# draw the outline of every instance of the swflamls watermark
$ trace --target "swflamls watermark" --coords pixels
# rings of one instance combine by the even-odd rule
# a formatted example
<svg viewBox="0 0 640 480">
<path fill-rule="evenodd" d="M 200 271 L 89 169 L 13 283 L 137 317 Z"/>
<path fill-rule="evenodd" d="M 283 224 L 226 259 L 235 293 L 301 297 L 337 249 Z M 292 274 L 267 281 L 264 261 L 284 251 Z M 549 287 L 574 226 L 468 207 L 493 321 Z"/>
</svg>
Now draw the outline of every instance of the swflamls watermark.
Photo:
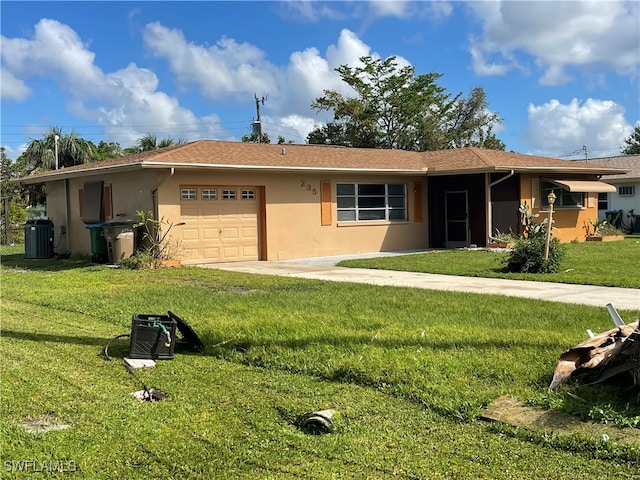
<svg viewBox="0 0 640 480">
<path fill-rule="evenodd" d="M 78 470 L 76 462 L 72 460 L 62 460 L 8 460 L 4 461 L 4 468 L 6 472 L 74 472 Z"/>
</svg>

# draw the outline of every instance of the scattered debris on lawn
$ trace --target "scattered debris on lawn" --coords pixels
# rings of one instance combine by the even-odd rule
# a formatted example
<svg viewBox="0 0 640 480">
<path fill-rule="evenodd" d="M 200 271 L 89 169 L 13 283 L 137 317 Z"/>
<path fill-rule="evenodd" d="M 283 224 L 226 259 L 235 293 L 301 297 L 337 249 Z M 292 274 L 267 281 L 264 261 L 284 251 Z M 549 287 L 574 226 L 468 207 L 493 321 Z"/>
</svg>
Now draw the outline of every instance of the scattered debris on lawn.
<svg viewBox="0 0 640 480">
<path fill-rule="evenodd" d="M 149 389 L 145 389 L 137 391 L 131 393 L 131 395 L 139 400 L 149 402 L 157 402 L 162 400 L 168 397 L 168 394 L 160 390 L 153 388 Z"/>
<path fill-rule="evenodd" d="M 297 424 L 301 429 L 307 433 L 316 435 L 321 434 L 330 433 L 333 431 L 334 427 L 332 419 L 336 412 L 335 410 L 331 409 L 330 409 L 307 413 L 301 416 Z"/>
<path fill-rule="evenodd" d="M 612 425 L 601 424 L 582 420 L 565 412 L 557 410 L 547 410 L 543 408 L 532 406 L 518 400 L 505 396 L 501 396 L 485 408 L 480 418 L 485 421 L 498 422 L 538 432 L 551 432 L 562 435 L 578 434 L 597 439 L 608 440 L 623 444 L 640 444 L 640 430 L 633 428 L 623 428 Z"/>
<path fill-rule="evenodd" d="M 124 363 L 126 370 L 143 386 L 143 390 L 132 392 L 131 395 L 140 400 L 150 402 L 155 402 L 160 401 L 168 397 L 168 394 L 158 389 L 154 388 L 148 388 L 144 382 L 138 377 L 134 371 L 134 368 L 130 366 L 126 363 Z"/>
<path fill-rule="evenodd" d="M 19 423 L 24 428 L 30 433 L 43 433 L 55 430 L 63 430 L 71 427 L 71 425 L 59 422 L 54 413 L 50 412 L 44 415 L 30 419 L 24 420 Z"/>
<path fill-rule="evenodd" d="M 616 326 L 611 330 L 595 335 L 588 329 L 589 338 L 563 353 L 556 367 L 549 389 L 553 392 L 564 382 L 570 378 L 574 377 L 584 384 L 591 385 L 603 382 L 614 382 L 622 386 L 634 387 L 640 385 L 640 336 L 639 319 L 627 325 L 622 320 L 612 304 L 608 304 L 607 308 Z"/>
</svg>

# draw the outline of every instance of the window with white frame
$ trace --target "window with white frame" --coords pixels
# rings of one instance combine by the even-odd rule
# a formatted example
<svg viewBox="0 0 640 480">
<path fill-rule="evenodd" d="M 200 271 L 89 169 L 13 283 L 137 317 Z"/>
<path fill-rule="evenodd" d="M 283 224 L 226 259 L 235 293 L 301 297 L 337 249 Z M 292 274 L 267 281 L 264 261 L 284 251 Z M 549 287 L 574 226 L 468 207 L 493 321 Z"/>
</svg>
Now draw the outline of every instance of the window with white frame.
<svg viewBox="0 0 640 480">
<path fill-rule="evenodd" d="M 205 200 L 216 200 L 217 198 L 217 190 L 212 188 L 203 188 L 202 191 L 202 199 Z"/>
<path fill-rule="evenodd" d="M 241 192 L 241 198 L 245 200 L 248 200 L 255 199 L 255 190 L 251 189 L 242 189 Z"/>
<path fill-rule="evenodd" d="M 623 186 L 619 186 L 618 189 L 618 195 L 621 196 L 634 196 L 635 194 L 635 187 L 632 185 L 625 185 Z"/>
<path fill-rule="evenodd" d="M 182 188 L 181 191 L 181 199 L 186 200 L 192 200 L 196 199 L 196 189 L 194 188 Z"/>
<path fill-rule="evenodd" d="M 608 210 L 608 193 L 604 192 L 600 192 L 599 194 L 598 192 L 598 210 Z"/>
<path fill-rule="evenodd" d="M 339 222 L 380 221 L 407 221 L 406 206 L 406 186 L 402 184 L 368 183 L 338 183 L 336 187 L 337 193 L 337 214 Z"/>
<path fill-rule="evenodd" d="M 584 192 L 570 192 L 557 185 L 550 182 L 546 182 L 542 181 L 540 185 L 541 192 L 541 196 L 540 196 L 542 208 L 548 208 L 548 201 L 547 197 L 552 190 L 556 196 L 556 200 L 554 204 L 554 208 L 582 208 L 584 205 Z"/>
</svg>

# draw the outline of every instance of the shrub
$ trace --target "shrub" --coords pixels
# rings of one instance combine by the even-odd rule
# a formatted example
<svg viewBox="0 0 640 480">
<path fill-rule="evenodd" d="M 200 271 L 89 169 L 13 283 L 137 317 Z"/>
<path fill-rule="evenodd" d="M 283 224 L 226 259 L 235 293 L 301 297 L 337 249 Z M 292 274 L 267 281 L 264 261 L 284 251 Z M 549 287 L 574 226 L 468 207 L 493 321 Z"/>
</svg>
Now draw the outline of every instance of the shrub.
<svg viewBox="0 0 640 480">
<path fill-rule="evenodd" d="M 547 261 L 544 258 L 544 254 L 546 242 L 545 236 L 541 235 L 537 235 L 530 238 L 522 238 L 517 241 L 506 260 L 506 271 L 510 272 L 533 273 L 557 273 L 560 263 L 564 255 L 564 249 L 557 238 L 552 238 L 549 247 L 549 253 Z"/>
</svg>

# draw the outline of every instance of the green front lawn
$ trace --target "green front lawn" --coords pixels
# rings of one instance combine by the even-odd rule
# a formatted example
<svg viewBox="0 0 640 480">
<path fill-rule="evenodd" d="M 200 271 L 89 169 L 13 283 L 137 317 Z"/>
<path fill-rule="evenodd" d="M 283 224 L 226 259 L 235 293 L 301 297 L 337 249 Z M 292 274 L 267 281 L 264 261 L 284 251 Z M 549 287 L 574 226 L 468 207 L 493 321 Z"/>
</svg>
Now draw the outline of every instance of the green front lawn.
<svg viewBox="0 0 640 480">
<path fill-rule="evenodd" d="M 21 461 L 60 463 L 77 471 L 52 473 L 51 477 L 100 479 L 187 478 L 307 479 L 402 478 L 423 479 L 634 478 L 640 467 L 640 445 L 605 441 L 597 424 L 588 436 L 538 429 L 526 430 L 479 421 L 483 407 L 501 395 L 575 414 L 580 418 L 618 424 L 634 435 L 640 422 L 636 393 L 609 387 L 587 387 L 569 383 L 553 394 L 546 391 L 560 353 L 586 338 L 585 330 L 602 331 L 612 327 L 606 309 L 500 297 L 241 274 L 197 268 L 134 271 L 89 264 L 81 260 L 24 260 L 22 254 L 2 249 L 2 360 L 0 443 L 3 469 L 12 478 L 33 478 L 33 469 L 17 473 Z M 129 395 L 142 386 L 120 364 L 128 348 L 124 340 L 111 345 L 112 362 L 104 360 L 100 351 L 112 336 L 129 332 L 133 313 L 165 314 L 170 309 L 189 322 L 207 346 L 203 354 L 182 353 L 138 374 L 148 386 L 162 389 L 171 396 L 159 403 L 142 403 Z M 327 435 L 308 435 L 295 426 L 298 418 L 308 411 L 335 408 L 335 431 Z M 47 415 L 71 426 L 67 429 L 36 434 L 25 431 L 19 422 Z M 625 319 L 639 312 L 620 312 Z"/>
<path fill-rule="evenodd" d="M 636 236 L 613 242 L 594 242 L 570 243 L 562 246 L 566 252 L 560 268 L 560 272 L 553 274 L 527 274 L 502 272 L 504 261 L 508 254 L 503 251 L 475 250 L 438 250 L 417 254 L 369 259 L 358 259 L 342 261 L 338 265 L 349 267 L 381 269 L 478 277 L 515 279 L 636 288 L 640 288 L 640 237 Z"/>
</svg>

